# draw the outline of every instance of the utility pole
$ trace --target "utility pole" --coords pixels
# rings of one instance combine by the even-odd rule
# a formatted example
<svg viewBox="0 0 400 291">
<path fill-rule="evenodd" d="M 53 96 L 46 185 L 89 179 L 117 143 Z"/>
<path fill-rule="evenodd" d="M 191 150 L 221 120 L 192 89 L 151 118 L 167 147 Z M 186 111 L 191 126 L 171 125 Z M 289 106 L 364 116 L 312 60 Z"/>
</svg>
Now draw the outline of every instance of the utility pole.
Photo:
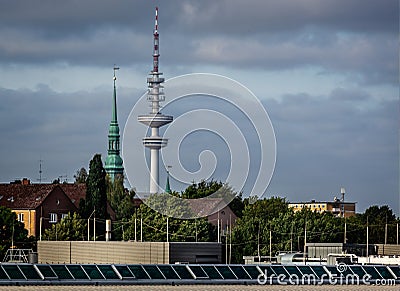
<svg viewBox="0 0 400 291">
<path fill-rule="evenodd" d="M 291 230 L 291 237 L 290 241 L 291 249 L 291 253 L 293 253 L 293 223 L 292 221 Z"/>
<path fill-rule="evenodd" d="M 368 219 L 368 215 L 367 218 L 367 238 L 366 245 L 367 249 L 366 250 L 366 255 L 368 259 L 369 256 L 369 230 Z"/>
<path fill-rule="evenodd" d="M 135 218 L 134 229 L 135 233 L 134 238 L 135 242 L 137 242 L 137 220 L 136 207 L 135 210 Z"/>
<path fill-rule="evenodd" d="M 142 212 L 141 215 L 141 222 L 140 237 L 140 241 L 143 242 L 143 221 Z"/>
<path fill-rule="evenodd" d="M 167 238 L 167 242 L 169 242 L 169 219 L 168 215 L 166 221 L 167 233 L 166 231 Z"/>
<path fill-rule="evenodd" d="M 226 222 L 225 237 L 225 250 L 226 260 L 226 264 L 228 264 L 228 231 L 229 229 L 228 222 Z"/>
<path fill-rule="evenodd" d="M 43 218 L 41 215 L 40 220 L 40 227 L 39 232 L 40 230 L 40 236 L 39 234 L 40 239 L 39 239 L 41 242 L 42 238 L 42 222 Z"/>
<path fill-rule="evenodd" d="M 272 231 L 271 226 L 270 224 L 269 238 L 269 242 L 270 246 L 269 244 L 270 251 L 269 249 L 270 256 L 269 261 L 270 259 L 270 263 L 272 263 Z"/>
<path fill-rule="evenodd" d="M 90 215 L 88 219 L 87 225 L 88 231 L 88 236 L 87 240 L 90 241 L 90 220 L 91 216 L 95 213 L 95 209 Z"/>
<path fill-rule="evenodd" d="M 258 237 L 257 252 L 259 260 L 259 263 L 261 259 L 260 258 L 260 221 L 258 224 Z"/>
<path fill-rule="evenodd" d="M 96 241 L 96 222 L 95 211 L 95 207 L 94 209 L 94 241 Z"/>
<path fill-rule="evenodd" d="M 218 208 L 217 221 L 217 242 L 220 243 L 220 221 L 219 214 L 220 210 Z"/>
<path fill-rule="evenodd" d="M 12 236 L 11 240 L 12 244 L 11 243 L 11 247 L 14 251 L 14 222 L 13 220 L 12 229 Z M 57 230 L 56 232 L 56 237 L 57 235 Z"/>
<path fill-rule="evenodd" d="M 306 263 L 306 252 L 307 236 L 306 220 L 305 218 L 304 238 L 304 252 L 303 256 L 304 264 Z"/>
<path fill-rule="evenodd" d="M 231 219 L 231 215 L 230 213 L 229 226 L 229 264 L 231 264 L 231 260 L 232 248 L 232 230 Z"/>
<path fill-rule="evenodd" d="M 195 233 L 196 231 L 195 236 L 195 241 L 198 242 L 198 238 L 197 223 L 197 219 L 195 219 Z"/>
<path fill-rule="evenodd" d="M 387 232 L 388 228 L 387 219 L 387 213 L 386 215 L 385 230 L 385 246 L 387 243 Z"/>
</svg>

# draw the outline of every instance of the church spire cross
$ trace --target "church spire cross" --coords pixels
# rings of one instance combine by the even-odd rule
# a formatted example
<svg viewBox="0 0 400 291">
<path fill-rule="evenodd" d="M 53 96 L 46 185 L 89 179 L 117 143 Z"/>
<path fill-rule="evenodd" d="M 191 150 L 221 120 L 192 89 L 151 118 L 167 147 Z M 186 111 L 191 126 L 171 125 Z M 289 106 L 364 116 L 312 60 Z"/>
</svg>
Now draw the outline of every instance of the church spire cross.
<svg viewBox="0 0 400 291">
<path fill-rule="evenodd" d="M 120 69 L 121 68 L 117 67 L 114 63 L 113 71 L 114 71 L 113 77 L 114 91 L 113 100 L 112 117 L 112 122 L 117 123 L 117 112 L 116 95 L 116 79 L 117 81 L 116 75 L 116 71 Z"/>
</svg>

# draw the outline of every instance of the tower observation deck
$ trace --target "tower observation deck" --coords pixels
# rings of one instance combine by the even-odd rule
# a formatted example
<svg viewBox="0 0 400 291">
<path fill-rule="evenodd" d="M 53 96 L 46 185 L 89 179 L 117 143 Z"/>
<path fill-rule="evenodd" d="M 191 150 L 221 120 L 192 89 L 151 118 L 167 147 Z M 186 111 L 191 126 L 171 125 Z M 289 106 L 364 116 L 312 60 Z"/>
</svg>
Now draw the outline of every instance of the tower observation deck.
<svg viewBox="0 0 400 291">
<path fill-rule="evenodd" d="M 159 70 L 159 45 L 158 22 L 158 9 L 156 6 L 155 23 L 155 27 L 153 35 L 154 44 L 153 51 L 153 68 L 147 79 L 148 86 L 147 99 L 150 103 L 151 111 L 149 114 L 138 116 L 138 121 L 151 128 L 151 135 L 147 137 L 143 138 L 143 144 L 145 147 L 150 149 L 150 185 L 149 190 L 150 194 L 158 193 L 159 187 L 159 150 L 167 145 L 168 140 L 160 136 L 159 132 L 159 128 L 173 121 L 173 117 L 171 116 L 163 115 L 160 111 L 160 102 L 165 101 L 165 97 L 162 84 L 165 79 L 161 77 L 162 73 Z"/>
</svg>

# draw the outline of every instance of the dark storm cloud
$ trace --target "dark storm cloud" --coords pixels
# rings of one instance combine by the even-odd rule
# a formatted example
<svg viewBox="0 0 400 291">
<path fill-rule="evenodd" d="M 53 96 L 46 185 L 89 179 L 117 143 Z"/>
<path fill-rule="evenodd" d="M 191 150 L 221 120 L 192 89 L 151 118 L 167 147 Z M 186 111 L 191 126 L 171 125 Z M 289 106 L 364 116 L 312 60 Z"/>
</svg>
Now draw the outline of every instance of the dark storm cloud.
<svg viewBox="0 0 400 291">
<path fill-rule="evenodd" d="M 256 68 L 268 70 L 286 69 L 308 66 L 319 67 L 330 72 L 349 70 L 361 76 L 359 81 L 367 83 L 397 82 L 398 46 L 398 1 L 385 1 L 385 6 L 379 1 L 306 1 L 170 1 L 160 3 L 160 17 L 161 51 L 163 64 L 184 66 L 205 65 L 215 65 Z M 133 65 L 147 63 L 152 47 L 151 35 L 153 26 L 155 2 L 145 1 L 9 1 L 3 3 L 0 13 L 0 63 L 34 63 L 63 62 L 71 64 L 106 65 L 111 58 L 115 62 Z"/>
<path fill-rule="evenodd" d="M 399 203 L 398 190 L 398 100 L 376 100 L 366 92 L 359 90 L 348 90 L 341 88 L 337 88 L 328 96 L 314 96 L 307 94 L 286 95 L 281 101 L 269 101 L 265 102 L 273 121 L 276 134 L 278 154 L 276 170 L 268 194 L 286 195 L 292 201 L 316 199 L 329 200 L 338 195 L 340 187 L 344 186 L 351 195 L 348 199 L 352 201 L 357 201 L 359 210 L 367 208 L 370 204 L 390 204 L 396 211 Z M 367 99 L 370 106 L 366 107 Z M 297 188 L 294 193 L 293 187 Z"/>
<path fill-rule="evenodd" d="M 398 207 L 398 100 L 394 100 L 396 96 L 384 96 L 384 92 L 393 92 L 393 86 L 398 87 L 398 41 L 399 1 L 363 0 L 341 1 L 334 0 L 220 1 L 121 1 L 96 0 L 74 1 L 0 1 L 0 67 L 6 67 L 35 68 L 34 72 L 45 71 L 48 65 L 61 63 L 64 76 L 69 77 L 68 68 L 76 66 L 89 67 L 100 68 L 115 63 L 125 67 L 133 66 L 137 74 L 143 74 L 143 91 L 151 59 L 154 18 L 154 6 L 160 6 L 160 43 L 162 68 L 171 71 L 178 69 L 183 73 L 210 66 L 229 70 L 233 68 L 246 74 L 255 71 L 254 78 L 259 87 L 252 89 L 270 94 L 264 86 L 263 72 L 306 68 L 333 77 L 329 80 L 335 88 L 328 94 L 317 96 L 318 87 L 284 88 L 286 80 L 278 79 L 277 84 L 271 84 L 276 91 L 293 93 L 263 101 L 275 128 L 278 151 L 276 171 L 267 194 L 288 196 L 289 200 L 332 199 L 343 185 L 350 195 L 349 200 L 358 201 L 359 211 L 371 204 L 390 204 L 392 208 Z M 107 133 L 110 116 L 111 88 L 91 89 L 84 83 L 82 91 L 66 93 L 40 84 L 36 89 L 9 90 L 9 84 L 1 83 L 0 88 L 0 150 L 1 164 L 0 181 L 5 182 L 25 176 L 33 179 L 38 176 L 38 159 L 44 159 L 44 174 L 48 181 L 67 172 L 71 181 L 74 170 L 87 165 L 95 152 L 106 153 Z M 119 121 L 121 133 L 130 109 L 143 92 L 122 88 L 118 94 Z M 26 86 L 24 81 L 32 76 L 21 74 L 19 88 Z"/>
<path fill-rule="evenodd" d="M 323 27 L 327 33 L 333 30 L 359 32 L 375 32 L 380 31 L 392 33 L 397 32 L 398 6 L 398 1 L 385 1 L 384 6 L 380 1 L 369 0 L 337 1 L 333 0 L 323 1 L 302 0 L 294 1 L 290 0 L 274 1 L 235 1 L 227 0 L 214 3 L 216 1 L 187 2 L 182 6 L 184 12 L 179 20 L 183 22 L 180 28 L 188 28 L 199 33 L 234 34 L 257 34 L 261 35 L 265 32 L 274 32 L 297 31 L 307 27 Z"/>
<path fill-rule="evenodd" d="M 35 90 L 12 90 L 0 88 L 0 131 L 2 135 L 0 142 L 1 169 L 8 169 L 0 172 L 0 182 L 7 182 L 17 178 L 28 177 L 34 179 L 38 177 L 39 158 L 44 161 L 43 172 L 46 181 L 51 181 L 61 175 L 67 174 L 71 182 L 75 170 L 83 166 L 87 168 L 88 163 L 94 153 L 103 153 L 103 160 L 106 152 L 108 127 L 111 117 L 110 109 L 112 97 L 112 86 L 107 90 L 82 91 L 71 93 L 62 93 L 53 91 L 45 85 L 41 85 Z M 138 91 L 128 90 L 130 91 L 120 90 L 121 92 L 118 96 L 119 108 L 119 121 L 122 129 L 130 109 L 135 101 L 135 96 L 140 96 Z"/>
<path fill-rule="evenodd" d="M 238 0 L 212 1 L 172 1 L 156 3 L 159 1 L 108 1 L 104 0 L 68 1 L 22 1 L 2 1 L 2 9 L 0 13 L 0 25 L 5 26 L 11 25 L 17 27 L 35 29 L 45 32 L 57 31 L 65 33 L 71 32 L 78 33 L 83 33 L 88 29 L 94 29 L 106 26 L 130 26 L 134 30 L 149 29 L 148 23 L 153 23 L 153 19 L 148 17 L 152 14 L 155 5 L 160 6 L 164 28 L 208 34 L 213 33 L 221 34 L 260 33 L 268 31 L 296 30 L 309 26 L 315 26 L 329 28 L 336 30 L 369 32 L 376 31 L 397 31 L 398 1 L 387 0 L 383 6 L 381 1 L 371 0 L 336 1 L 332 0 L 321 1 L 299 0 L 263 1 L 259 0 L 243 1 Z"/>
</svg>

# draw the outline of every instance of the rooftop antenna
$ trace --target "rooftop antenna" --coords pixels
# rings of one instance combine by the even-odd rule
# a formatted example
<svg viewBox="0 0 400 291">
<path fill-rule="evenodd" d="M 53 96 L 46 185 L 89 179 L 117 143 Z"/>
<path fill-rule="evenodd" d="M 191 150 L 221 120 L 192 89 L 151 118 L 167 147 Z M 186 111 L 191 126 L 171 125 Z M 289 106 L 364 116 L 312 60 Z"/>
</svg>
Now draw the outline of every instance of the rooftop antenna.
<svg viewBox="0 0 400 291">
<path fill-rule="evenodd" d="M 345 216 L 345 207 L 344 203 L 345 189 L 344 187 L 341 187 L 341 191 L 340 189 L 341 195 L 341 211 L 344 218 Z"/>
<path fill-rule="evenodd" d="M 43 174 L 42 168 L 42 164 L 44 161 L 45 160 L 39 159 L 39 179 L 38 177 L 37 182 L 38 180 L 40 185 L 42 183 L 42 179 L 45 179 L 43 178 L 42 177 L 42 172 Z"/>
<path fill-rule="evenodd" d="M 341 198 L 342 202 L 344 202 L 345 190 L 345 189 L 343 186 L 341 189 Z"/>
</svg>

